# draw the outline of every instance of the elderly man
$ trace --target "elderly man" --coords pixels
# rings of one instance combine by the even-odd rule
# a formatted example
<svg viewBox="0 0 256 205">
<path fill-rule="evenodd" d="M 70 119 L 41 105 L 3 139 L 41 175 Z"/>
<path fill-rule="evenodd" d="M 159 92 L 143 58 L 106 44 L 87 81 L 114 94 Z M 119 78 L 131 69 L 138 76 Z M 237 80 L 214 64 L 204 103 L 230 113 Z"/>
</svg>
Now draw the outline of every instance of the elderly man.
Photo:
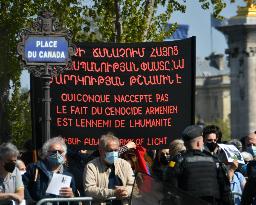
<svg viewBox="0 0 256 205">
<path fill-rule="evenodd" d="M 202 134 L 202 128 L 196 125 L 192 125 L 185 128 L 182 134 L 182 137 L 187 150 L 184 154 L 179 156 L 176 160 L 171 161 L 168 168 L 165 181 L 169 184 L 173 185 L 185 191 L 194 196 L 206 201 L 210 204 L 232 204 L 232 200 L 231 195 L 224 196 L 223 194 L 226 194 L 226 191 L 230 194 L 230 186 L 228 190 L 222 190 L 222 185 L 225 179 L 229 186 L 231 185 L 228 182 L 228 178 L 223 178 L 224 176 L 219 175 L 217 167 L 215 158 L 209 153 L 203 152 L 204 144 Z M 226 200 L 228 201 L 221 201 Z"/>
<path fill-rule="evenodd" d="M 245 142 L 246 151 L 252 154 L 254 158 L 255 156 L 256 158 L 256 131 L 251 133 L 246 137 Z"/>
<path fill-rule="evenodd" d="M 126 161 L 118 157 L 119 141 L 120 140 L 111 134 L 101 136 L 99 143 L 99 150 L 100 156 L 93 160 L 88 163 L 85 168 L 84 173 L 84 187 L 86 196 L 90 196 L 97 200 L 101 201 L 105 201 L 110 197 L 116 197 L 117 199 L 112 204 L 127 204 L 127 198 L 131 194 L 132 188 L 134 181 L 134 175 L 130 164 Z"/>
<path fill-rule="evenodd" d="M 30 202 L 34 202 L 38 201 L 43 198 L 49 198 L 58 197 L 58 196 L 51 194 L 46 193 L 46 190 L 50 181 L 52 180 L 53 173 L 57 173 L 70 176 L 72 177 L 71 183 L 70 187 L 65 187 L 61 188 L 59 192 L 59 196 L 64 197 L 73 197 L 76 190 L 75 183 L 73 177 L 70 173 L 66 171 L 65 167 L 63 165 L 66 159 L 65 156 L 67 151 L 67 147 L 63 138 L 59 137 L 54 137 L 45 142 L 42 148 L 42 159 L 36 163 L 28 165 L 26 172 L 23 176 L 23 180 L 25 188 L 25 199 Z"/>
<path fill-rule="evenodd" d="M 250 178 L 252 176 L 256 176 L 256 131 L 251 133 L 245 138 L 245 147 L 246 153 L 251 154 L 253 158 L 247 164 L 243 166 L 243 174 L 248 177 Z"/>
<path fill-rule="evenodd" d="M 2 204 L 3 200 L 13 200 L 17 202 L 21 202 L 24 198 L 24 187 L 23 185 L 20 171 L 16 168 L 16 163 L 19 152 L 16 146 L 10 143 L 5 143 L 0 145 L 0 204 Z"/>
</svg>

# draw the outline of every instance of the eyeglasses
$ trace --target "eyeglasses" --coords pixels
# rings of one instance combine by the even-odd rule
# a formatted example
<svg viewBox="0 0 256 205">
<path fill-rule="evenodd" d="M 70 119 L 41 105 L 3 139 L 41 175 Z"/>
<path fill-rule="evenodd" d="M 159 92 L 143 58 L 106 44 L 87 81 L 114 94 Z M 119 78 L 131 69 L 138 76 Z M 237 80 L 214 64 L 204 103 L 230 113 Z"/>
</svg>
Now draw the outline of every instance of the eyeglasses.
<svg viewBox="0 0 256 205">
<path fill-rule="evenodd" d="M 62 150 L 49 150 L 48 153 L 53 154 L 57 153 L 58 151 L 59 154 L 63 154 L 65 152 Z"/>
<path fill-rule="evenodd" d="M 105 149 L 105 152 L 118 152 L 119 149 L 117 148 L 115 149 Z"/>
</svg>

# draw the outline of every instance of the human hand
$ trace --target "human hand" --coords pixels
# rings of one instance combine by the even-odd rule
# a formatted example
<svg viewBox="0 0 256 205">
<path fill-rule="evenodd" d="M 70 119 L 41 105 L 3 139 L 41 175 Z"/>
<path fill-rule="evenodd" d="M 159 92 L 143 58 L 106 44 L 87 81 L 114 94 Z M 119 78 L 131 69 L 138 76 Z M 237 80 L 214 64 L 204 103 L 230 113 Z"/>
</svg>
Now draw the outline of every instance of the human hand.
<svg viewBox="0 0 256 205">
<path fill-rule="evenodd" d="M 68 197 L 74 197 L 74 195 L 71 187 L 62 187 L 59 192 L 60 196 L 66 197 L 70 198 Z"/>
<path fill-rule="evenodd" d="M 135 149 L 136 148 L 136 144 L 132 141 L 130 141 L 125 145 L 129 148 L 127 149 Z"/>
<path fill-rule="evenodd" d="M 234 171 L 237 169 L 239 165 L 238 160 L 234 160 L 232 164 L 231 162 L 230 170 L 231 169 Z"/>
<path fill-rule="evenodd" d="M 128 196 L 128 192 L 126 188 L 127 187 L 121 186 L 116 186 L 115 191 L 115 196 L 119 199 L 127 198 Z"/>
<path fill-rule="evenodd" d="M 23 199 L 21 196 L 15 193 L 9 193 L 9 197 L 10 199 L 18 202 L 19 203 L 21 203 Z"/>
</svg>

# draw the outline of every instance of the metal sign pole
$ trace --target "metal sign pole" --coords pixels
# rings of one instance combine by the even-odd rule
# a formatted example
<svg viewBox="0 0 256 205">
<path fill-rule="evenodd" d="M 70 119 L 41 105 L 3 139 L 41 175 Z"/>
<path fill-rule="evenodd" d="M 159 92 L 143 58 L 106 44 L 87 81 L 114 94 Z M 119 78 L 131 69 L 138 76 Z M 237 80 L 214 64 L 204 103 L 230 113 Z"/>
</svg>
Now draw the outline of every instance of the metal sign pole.
<svg viewBox="0 0 256 205">
<path fill-rule="evenodd" d="M 47 11 L 41 11 L 37 19 L 33 23 L 32 27 L 27 29 L 23 29 L 20 34 L 21 40 L 17 47 L 18 52 L 21 58 L 21 66 L 27 69 L 32 74 L 36 77 L 40 77 L 42 79 L 43 83 L 42 87 L 43 91 L 42 106 L 42 136 L 43 142 L 51 138 L 51 109 L 50 86 L 51 78 L 56 76 L 62 71 L 70 69 L 72 66 L 72 62 L 71 58 L 75 53 L 76 46 L 71 43 L 72 36 L 70 31 L 62 28 L 57 18 L 55 18 L 51 12 Z M 37 139 L 40 138 L 36 136 Z"/>
<path fill-rule="evenodd" d="M 51 104 L 50 91 L 50 83 L 51 77 L 49 73 L 48 65 L 46 65 L 44 75 L 42 75 L 43 83 L 42 90 L 43 88 L 43 93 L 44 95 L 42 100 L 43 106 L 43 111 L 42 109 L 43 117 L 43 126 L 42 130 L 43 136 L 43 141 L 47 141 L 51 136 L 51 131 L 50 127 L 51 123 L 51 116 L 50 112 L 51 108 L 50 109 Z"/>
</svg>

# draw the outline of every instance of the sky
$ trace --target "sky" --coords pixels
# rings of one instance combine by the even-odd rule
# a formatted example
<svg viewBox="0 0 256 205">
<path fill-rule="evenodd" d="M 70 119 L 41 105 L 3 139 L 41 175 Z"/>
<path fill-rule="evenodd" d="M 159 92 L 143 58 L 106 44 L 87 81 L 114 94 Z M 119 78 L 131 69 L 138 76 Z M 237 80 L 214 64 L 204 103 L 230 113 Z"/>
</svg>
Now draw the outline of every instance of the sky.
<svg viewBox="0 0 256 205">
<path fill-rule="evenodd" d="M 185 24 L 189 25 L 189 31 L 188 33 L 189 37 L 196 36 L 196 53 L 197 57 L 203 58 L 210 55 L 211 52 L 220 53 L 224 54 L 227 47 L 227 44 L 224 35 L 220 32 L 213 28 L 211 28 L 210 21 L 210 15 L 212 11 L 211 9 L 207 10 L 203 10 L 197 0 L 186 0 L 187 10 L 185 14 L 181 13 L 174 13 L 169 23 L 177 22 L 179 24 Z M 220 14 L 226 18 L 229 18 L 236 15 L 237 7 L 240 6 L 244 6 L 245 2 L 242 0 L 236 0 L 236 3 L 228 4 L 226 8 Z M 23 71 L 21 78 L 21 86 L 29 89 L 29 75 L 27 71 Z M 210 43 L 212 38 L 212 44 Z M 212 31 L 212 36 L 211 34 Z"/>
<path fill-rule="evenodd" d="M 171 20 L 171 21 L 178 22 L 178 24 L 185 24 L 189 25 L 189 36 L 196 36 L 196 51 L 198 57 L 204 57 L 208 56 L 211 52 L 220 53 L 224 54 L 226 47 L 227 49 L 227 44 L 224 35 L 220 32 L 215 29 L 216 28 L 211 28 L 211 18 L 212 9 L 206 10 L 201 9 L 200 4 L 196 2 L 198 0 L 187 0 L 187 10 L 185 14 L 175 14 Z M 228 4 L 226 8 L 221 12 L 221 15 L 226 18 L 232 17 L 236 15 L 237 7 L 240 6 L 244 6 L 247 4 L 241 0 L 236 0 L 236 3 Z M 211 46 L 211 29 L 212 31 L 212 49 Z"/>
</svg>

